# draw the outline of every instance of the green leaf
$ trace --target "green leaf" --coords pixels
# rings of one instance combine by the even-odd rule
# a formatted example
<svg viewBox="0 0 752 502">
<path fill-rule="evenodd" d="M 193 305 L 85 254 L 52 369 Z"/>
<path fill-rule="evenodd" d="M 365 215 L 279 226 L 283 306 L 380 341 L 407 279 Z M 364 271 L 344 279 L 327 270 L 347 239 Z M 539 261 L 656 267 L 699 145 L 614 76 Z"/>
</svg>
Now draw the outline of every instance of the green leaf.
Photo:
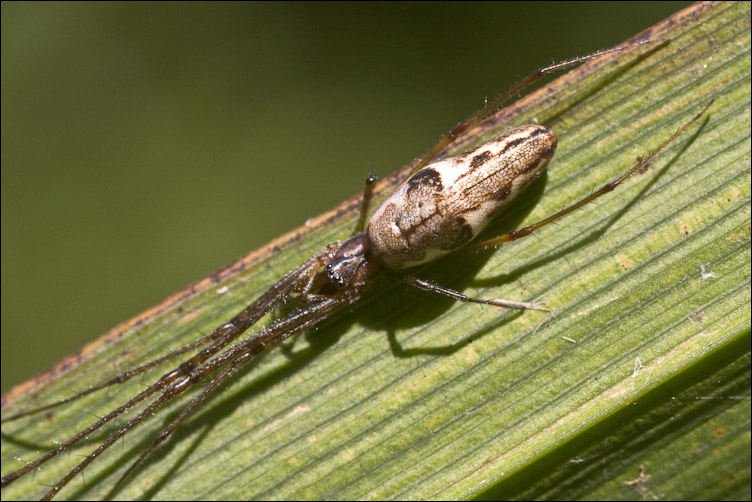
<svg viewBox="0 0 752 502">
<path fill-rule="evenodd" d="M 559 147 L 546 175 L 486 235 L 534 223 L 618 176 L 663 141 L 714 97 L 709 113 L 619 189 L 528 238 L 482 254 L 459 253 L 415 272 L 471 296 L 529 301 L 541 296 L 554 313 L 520 312 L 464 304 L 409 289 L 382 276 L 359 308 L 256 359 L 201 407 L 118 491 L 120 498 L 220 499 L 507 498 L 749 498 L 750 160 L 750 3 L 697 4 L 638 36 L 669 41 L 603 57 L 565 75 L 496 114 L 453 146 L 453 153 L 477 144 L 511 127 L 533 122 L 549 125 L 559 134 Z M 3 396 L 4 415 L 51 402 L 176 348 L 215 327 L 328 242 L 348 236 L 357 217 L 356 198 L 121 325 L 42 376 Z M 15 470 L 127 399 L 161 374 L 157 369 L 139 382 L 135 379 L 38 417 L 2 424 L 2 474 Z M 188 402 L 182 398 L 127 435 L 59 494 L 64 498 L 102 498 L 150 441 Z M 101 432 L 3 490 L 3 500 L 38 498 L 108 434 Z M 381 185 L 380 197 L 401 177 L 399 172 Z"/>
<path fill-rule="evenodd" d="M 669 498 L 679 500 L 743 500 L 749 498 L 750 422 L 750 338 L 748 334 L 722 348 L 692 367 L 642 396 L 626 409 L 621 410 L 541 458 L 517 474 L 509 477 L 479 498 L 485 499 L 611 500 Z"/>
</svg>

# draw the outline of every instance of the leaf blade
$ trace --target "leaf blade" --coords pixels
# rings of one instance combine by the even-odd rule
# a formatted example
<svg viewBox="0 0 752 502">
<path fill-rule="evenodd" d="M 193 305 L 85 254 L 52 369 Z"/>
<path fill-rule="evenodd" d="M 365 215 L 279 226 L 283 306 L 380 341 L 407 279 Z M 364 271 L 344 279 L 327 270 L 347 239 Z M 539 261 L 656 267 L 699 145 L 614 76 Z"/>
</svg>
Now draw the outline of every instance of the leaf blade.
<svg viewBox="0 0 752 502">
<path fill-rule="evenodd" d="M 383 279 L 360 310 L 260 360 L 215 398 L 122 489 L 118 496 L 136 498 L 465 498 L 478 494 L 629 403 L 668 378 L 742 335 L 749 318 L 749 35 L 744 5 L 698 6 L 652 32 L 671 34 L 671 43 L 644 56 L 624 54 L 572 72 L 548 86 L 562 92 L 561 98 L 545 101 L 546 89 L 535 92 L 491 119 L 457 148 L 475 144 L 507 127 L 533 120 L 553 125 L 562 138 L 548 178 L 495 227 L 500 230 L 535 221 L 618 174 L 670 134 L 712 95 L 718 98 L 707 121 L 678 140 L 654 162 L 653 171 L 604 198 L 596 210 L 579 212 L 540 239 L 526 239 L 484 257 L 455 256 L 420 272 L 471 295 L 526 300 L 545 293 L 557 316 L 541 329 L 534 329 L 546 317 L 538 313 L 512 313 L 457 305 L 398 288 Z M 351 201 L 284 242 L 284 253 L 276 253 L 277 244 L 201 284 L 90 349 L 75 374 L 58 377 L 35 396 L 41 402 L 73 384 L 101 378 L 102 368 L 117 368 L 161 354 L 237 311 L 243 299 L 257 295 L 281 273 L 302 261 L 322 245 L 347 235 L 356 217 L 357 201 Z M 3 442 L 3 467 L 33 451 L 37 437 L 61 438 L 82 426 L 81 414 L 108 407 L 96 396 L 34 425 L 2 432 L 17 443 Z M 178 408 L 132 434 L 122 452 L 110 455 L 88 473 L 86 485 L 69 488 L 62 496 L 101 498 L 119 473 Z M 4 492 L 4 498 L 27 498 L 77 463 L 75 456 L 38 471 L 36 480 Z M 653 373 L 638 372 L 639 386 L 630 377 L 637 356 Z M 133 387 L 113 390 L 108 399 L 118 403 L 134 392 Z M 718 277 L 703 279 L 700 264 Z M 562 336 L 577 340 L 573 347 Z"/>
</svg>

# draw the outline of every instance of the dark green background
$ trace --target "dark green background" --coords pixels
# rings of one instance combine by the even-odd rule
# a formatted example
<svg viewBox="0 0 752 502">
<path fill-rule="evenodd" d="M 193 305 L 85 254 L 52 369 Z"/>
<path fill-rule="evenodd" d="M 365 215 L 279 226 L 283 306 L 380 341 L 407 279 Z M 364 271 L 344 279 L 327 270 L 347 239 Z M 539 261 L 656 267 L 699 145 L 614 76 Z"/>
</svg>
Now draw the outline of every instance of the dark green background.
<svg viewBox="0 0 752 502">
<path fill-rule="evenodd" d="M 101 333 L 250 250 L 294 228 L 359 191 L 366 173 L 388 174 L 428 149 L 444 132 L 537 66 L 612 46 L 684 7 L 686 3 L 362 4 L 188 4 L 2 3 L 2 391 L 32 376 Z"/>
</svg>

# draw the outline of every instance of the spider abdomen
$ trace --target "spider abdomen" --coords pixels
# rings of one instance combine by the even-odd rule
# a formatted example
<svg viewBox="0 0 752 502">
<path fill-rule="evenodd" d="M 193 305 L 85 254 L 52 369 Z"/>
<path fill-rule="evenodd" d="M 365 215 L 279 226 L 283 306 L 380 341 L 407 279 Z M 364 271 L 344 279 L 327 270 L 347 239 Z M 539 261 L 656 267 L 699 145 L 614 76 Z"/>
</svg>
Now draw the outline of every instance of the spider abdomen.
<svg viewBox="0 0 752 502">
<path fill-rule="evenodd" d="M 367 231 L 371 251 L 383 264 L 392 269 L 402 269 L 431 261 L 461 247 L 478 235 L 499 212 L 532 181 L 541 175 L 555 151 L 557 139 L 553 130 L 543 126 L 525 126 L 510 131 L 470 151 L 431 164 L 419 170 L 392 193 L 373 214 L 368 222 Z"/>
</svg>

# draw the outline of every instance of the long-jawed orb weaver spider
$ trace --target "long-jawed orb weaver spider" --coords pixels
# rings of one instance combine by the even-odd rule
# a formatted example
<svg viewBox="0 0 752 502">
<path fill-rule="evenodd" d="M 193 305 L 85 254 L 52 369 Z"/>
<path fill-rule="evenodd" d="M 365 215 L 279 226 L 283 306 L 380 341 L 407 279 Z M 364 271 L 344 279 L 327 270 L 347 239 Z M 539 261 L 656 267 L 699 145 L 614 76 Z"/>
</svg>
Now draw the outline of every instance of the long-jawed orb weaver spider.
<svg viewBox="0 0 752 502">
<path fill-rule="evenodd" d="M 361 213 L 355 235 L 346 241 L 329 244 L 301 265 L 289 272 L 246 308 L 203 338 L 64 400 L 5 418 L 6 422 L 48 410 L 114 384 L 121 383 L 181 354 L 203 347 L 198 353 L 165 374 L 135 396 L 49 452 L 2 478 L 3 487 L 31 471 L 143 401 L 155 396 L 149 405 L 108 437 L 44 495 L 44 499 L 52 498 L 89 464 L 127 433 L 176 397 L 211 377 L 210 381 L 139 455 L 113 487 L 110 496 L 135 468 L 185 420 L 213 391 L 258 354 L 271 348 L 299 331 L 313 326 L 360 300 L 367 291 L 376 275 L 382 271 L 419 289 L 445 295 L 464 302 L 474 302 L 516 309 L 547 309 L 534 303 L 499 299 L 483 300 L 469 297 L 429 281 L 403 274 L 400 270 L 434 260 L 468 245 L 507 204 L 543 173 L 556 148 L 557 138 L 552 130 L 543 126 L 527 126 L 511 130 L 476 148 L 456 156 L 431 163 L 457 137 L 485 118 L 508 98 L 546 74 L 613 52 L 629 49 L 653 41 L 643 41 L 606 50 L 538 69 L 476 114 L 453 129 L 415 165 L 405 181 L 367 218 L 374 178 L 367 178 Z M 712 101 L 648 155 L 641 159 L 624 174 L 583 199 L 527 227 L 470 245 L 474 247 L 493 247 L 528 235 L 616 188 L 695 122 L 711 105 Z M 287 315 L 247 339 L 236 342 L 237 338 L 260 319 L 291 296 L 296 295 L 298 306 Z"/>
</svg>

